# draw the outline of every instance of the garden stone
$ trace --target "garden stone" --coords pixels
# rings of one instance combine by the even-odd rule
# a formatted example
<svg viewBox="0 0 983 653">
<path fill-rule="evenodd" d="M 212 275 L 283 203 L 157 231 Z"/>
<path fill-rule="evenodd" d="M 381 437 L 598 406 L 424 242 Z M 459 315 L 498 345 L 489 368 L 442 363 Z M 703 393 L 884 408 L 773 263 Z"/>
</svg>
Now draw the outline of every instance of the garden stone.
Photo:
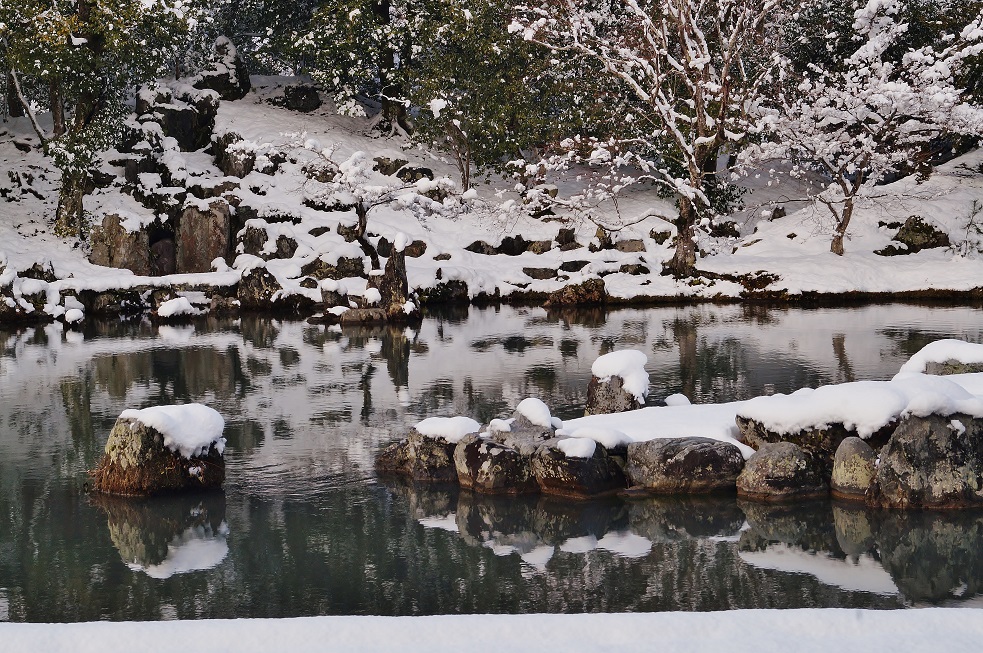
<svg viewBox="0 0 983 653">
<path fill-rule="evenodd" d="M 376 470 L 380 473 L 404 476 L 417 481 L 428 482 L 457 482 L 458 476 L 454 460 L 454 452 L 456 445 L 443 439 L 424 435 L 412 428 L 406 439 L 391 445 L 382 450 L 376 460 Z"/>
<path fill-rule="evenodd" d="M 791 442 L 766 443 L 746 462 L 743 470 L 736 480 L 738 495 L 755 500 L 769 502 L 778 502 L 827 496 L 830 490 L 823 477 L 822 467 L 813 456 Z"/>
<path fill-rule="evenodd" d="M 543 444 L 533 456 L 531 464 L 533 473 L 542 493 L 579 499 L 615 493 L 627 488 L 627 482 L 621 468 L 602 445 L 597 444 L 590 458 L 569 457 L 559 447 L 559 442 Z"/>
<path fill-rule="evenodd" d="M 880 460 L 874 482 L 868 495 L 868 503 L 877 506 L 895 508 L 932 508 L 937 509 L 958 508 L 983 505 L 983 420 L 960 414 L 948 416 L 930 415 L 926 417 L 911 416 L 902 421 L 888 442 L 880 452 Z"/>
<path fill-rule="evenodd" d="M 696 494 L 735 489 L 737 479 L 744 466 L 744 459 L 739 449 L 732 444 L 707 438 L 690 437 L 657 439 L 644 442 L 635 442 L 628 445 L 626 473 L 631 485 L 654 493 L 671 494 Z"/>
<path fill-rule="evenodd" d="M 585 416 L 616 413 L 639 409 L 643 406 L 634 395 L 626 391 L 623 386 L 624 380 L 618 376 L 611 376 L 606 382 L 593 375 L 588 385 L 585 412 Z"/>
<path fill-rule="evenodd" d="M 486 494 L 518 494 L 539 493 L 539 486 L 532 474 L 529 457 L 523 456 L 518 452 L 492 440 L 480 437 L 475 433 L 466 436 L 458 443 L 454 453 L 454 459 L 458 480 L 462 487 Z"/>
<path fill-rule="evenodd" d="M 842 441 L 836 451 L 832 470 L 831 487 L 833 496 L 844 499 L 862 501 L 874 478 L 876 471 L 875 467 L 876 455 L 872 448 L 863 440 L 858 437 L 848 437 Z"/>
<path fill-rule="evenodd" d="M 222 452 L 224 441 L 211 443 L 206 452 L 187 457 L 165 446 L 165 435 L 137 419 L 120 417 L 115 423 L 105 447 L 105 453 L 98 466 L 92 473 L 92 486 L 94 491 L 123 495 L 149 495 L 184 490 L 217 488 L 222 486 L 225 475 L 225 464 Z"/>
</svg>

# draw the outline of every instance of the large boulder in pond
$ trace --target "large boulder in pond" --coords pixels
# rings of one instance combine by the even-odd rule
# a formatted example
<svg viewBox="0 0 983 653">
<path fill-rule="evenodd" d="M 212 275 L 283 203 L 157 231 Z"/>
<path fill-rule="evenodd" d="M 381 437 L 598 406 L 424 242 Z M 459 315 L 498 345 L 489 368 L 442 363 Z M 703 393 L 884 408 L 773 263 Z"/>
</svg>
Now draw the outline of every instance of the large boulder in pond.
<svg viewBox="0 0 983 653">
<path fill-rule="evenodd" d="M 454 460 L 458 481 L 462 487 L 486 494 L 518 494 L 539 493 L 539 487 L 531 469 L 530 458 L 522 455 L 516 450 L 475 434 L 468 434 L 457 445 L 454 452 Z"/>
<path fill-rule="evenodd" d="M 983 420 L 959 413 L 949 416 L 931 415 L 924 417 L 910 416 L 903 420 L 880 453 L 880 463 L 867 499 L 870 504 L 889 508 L 924 508 L 941 509 L 983 506 Z"/>
<path fill-rule="evenodd" d="M 216 411 L 200 403 L 124 411 L 117 420 L 107 442 L 104 455 L 96 469 L 91 472 L 93 491 L 119 495 L 150 495 L 187 490 L 220 488 L 225 478 L 223 419 Z"/>
<path fill-rule="evenodd" d="M 655 493 L 666 494 L 697 494 L 736 489 L 736 480 L 744 467 L 744 458 L 740 450 L 732 444 L 702 437 L 657 439 L 629 444 L 625 471 L 632 486 Z"/>
<path fill-rule="evenodd" d="M 822 466 L 815 457 L 791 442 L 766 443 L 747 460 L 743 470 L 736 480 L 738 495 L 754 500 L 769 502 L 779 502 L 827 496 L 830 490 L 824 478 Z"/>
<path fill-rule="evenodd" d="M 443 418 L 436 417 L 423 420 L 412 429 L 406 438 L 383 449 L 376 458 L 375 466 L 378 473 L 406 477 L 416 481 L 429 482 L 458 482 L 458 475 L 454 457 L 455 446 L 468 434 L 478 432 L 480 425 L 474 420 L 464 417 Z"/>
<path fill-rule="evenodd" d="M 627 482 L 620 465 L 609 455 L 604 447 L 587 438 L 566 438 L 542 445 L 536 452 L 531 461 L 532 471 L 542 492 L 547 494 L 579 499 L 612 494 L 627 488 Z"/>
<path fill-rule="evenodd" d="M 865 441 L 858 437 L 850 437 L 843 440 L 837 449 L 835 454 L 831 479 L 831 489 L 833 496 L 841 499 L 863 501 L 867 491 L 870 487 L 875 476 L 876 470 L 875 466 L 877 455 Z"/>
</svg>

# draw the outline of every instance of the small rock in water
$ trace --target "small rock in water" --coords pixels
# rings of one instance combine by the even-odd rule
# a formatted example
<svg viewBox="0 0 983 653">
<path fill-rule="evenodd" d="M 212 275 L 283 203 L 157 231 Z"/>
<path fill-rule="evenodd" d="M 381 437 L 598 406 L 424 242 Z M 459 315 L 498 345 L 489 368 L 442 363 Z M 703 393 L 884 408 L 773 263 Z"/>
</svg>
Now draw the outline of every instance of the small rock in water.
<svg viewBox="0 0 983 653">
<path fill-rule="evenodd" d="M 875 466 L 876 455 L 872 448 L 859 437 L 848 437 L 842 441 L 836 451 L 832 468 L 831 489 L 834 496 L 844 499 L 862 501 L 875 476 L 876 471 Z"/>
</svg>

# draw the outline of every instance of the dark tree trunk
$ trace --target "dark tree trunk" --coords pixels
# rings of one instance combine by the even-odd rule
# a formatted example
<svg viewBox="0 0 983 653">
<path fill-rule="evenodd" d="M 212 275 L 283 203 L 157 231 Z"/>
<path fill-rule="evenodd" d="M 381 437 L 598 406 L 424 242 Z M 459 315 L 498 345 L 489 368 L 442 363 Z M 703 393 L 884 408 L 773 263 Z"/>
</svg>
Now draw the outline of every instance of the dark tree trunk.
<svg viewBox="0 0 983 653">
<path fill-rule="evenodd" d="M 55 231 L 56 235 L 65 238 L 72 237 L 85 238 L 82 229 L 83 198 L 88 188 L 88 180 L 84 175 L 80 176 L 69 175 L 63 177 L 56 214 Z"/>
<path fill-rule="evenodd" d="M 673 258 L 664 266 L 664 272 L 679 278 L 692 276 L 695 272 L 696 254 L 695 232 L 696 212 L 693 202 L 690 198 L 681 195 L 678 200 L 679 208 L 679 213 L 676 221 L 677 233 L 675 252 Z"/>
<path fill-rule="evenodd" d="M 60 82 L 56 77 L 49 81 L 49 107 L 52 116 L 53 132 L 54 139 L 64 135 L 66 130 L 65 119 L 64 106 Z"/>
<path fill-rule="evenodd" d="M 852 217 L 854 206 L 854 197 L 847 197 L 844 203 L 842 213 L 835 229 L 831 245 L 830 251 L 839 256 L 844 256 L 844 238 Z"/>
<path fill-rule="evenodd" d="M 6 82 L 6 96 L 7 114 L 11 117 L 21 117 L 25 116 L 25 110 L 20 100 L 12 74 L 8 72 Z"/>
</svg>

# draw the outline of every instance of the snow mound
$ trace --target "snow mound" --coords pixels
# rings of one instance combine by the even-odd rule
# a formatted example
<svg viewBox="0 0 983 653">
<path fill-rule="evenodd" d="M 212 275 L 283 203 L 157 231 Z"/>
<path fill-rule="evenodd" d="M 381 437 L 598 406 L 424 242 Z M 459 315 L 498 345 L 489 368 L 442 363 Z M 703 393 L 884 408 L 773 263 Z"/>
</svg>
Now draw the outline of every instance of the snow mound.
<svg viewBox="0 0 983 653">
<path fill-rule="evenodd" d="M 691 401 L 685 395 L 680 393 L 676 393 L 665 398 L 665 402 L 667 406 L 682 406 L 691 405 Z"/>
<path fill-rule="evenodd" d="M 943 339 L 928 344 L 910 358 L 899 370 L 899 374 L 924 373 L 928 363 L 943 363 L 949 360 L 954 360 L 963 364 L 983 363 L 983 344 L 977 344 L 955 339 Z"/>
<path fill-rule="evenodd" d="M 548 429 L 553 427 L 553 422 L 549 408 L 545 403 L 536 398 L 526 398 L 517 405 L 516 412 L 523 416 L 533 424 L 537 426 L 541 426 Z"/>
<path fill-rule="evenodd" d="M 634 440 L 623 432 L 613 428 L 593 427 L 588 426 L 576 429 L 568 434 L 572 438 L 577 438 L 588 439 L 600 444 L 607 448 L 612 448 L 620 446 L 626 446 Z"/>
<path fill-rule="evenodd" d="M 75 308 L 71 308 L 66 311 L 64 317 L 65 321 L 70 324 L 81 322 L 84 318 L 84 313 L 82 310 Z"/>
<path fill-rule="evenodd" d="M 785 435 L 808 429 L 825 428 L 834 423 L 842 423 L 848 430 L 855 430 L 861 438 L 866 438 L 897 419 L 910 415 L 922 417 L 932 414 L 947 415 L 963 413 L 976 417 L 983 417 L 983 397 L 972 395 L 960 386 L 944 378 L 921 375 L 900 375 L 891 381 L 865 381 L 802 389 L 791 394 L 758 397 L 745 402 L 738 411 L 738 416 L 755 420 L 771 431 Z"/>
<path fill-rule="evenodd" d="M 164 437 L 164 445 L 169 449 L 187 458 L 197 455 L 204 455 L 214 443 L 219 455 L 224 452 L 225 440 L 222 436 L 225 424 L 224 419 L 216 410 L 202 404 L 194 404 L 159 406 L 140 410 L 134 409 L 124 410 L 119 418 L 135 420 L 161 433 Z"/>
<path fill-rule="evenodd" d="M 428 418 L 415 425 L 414 429 L 421 434 L 429 437 L 442 439 L 451 444 L 456 444 L 467 434 L 479 432 L 481 424 L 470 418 L 462 416 L 450 417 L 452 418 L 434 417 Z"/>
<path fill-rule="evenodd" d="M 158 308 L 157 312 L 158 316 L 164 318 L 182 315 L 196 315 L 198 312 L 186 297 L 177 297 L 177 298 L 165 301 Z"/>
<path fill-rule="evenodd" d="M 647 362 L 647 357 L 643 352 L 636 350 L 622 350 L 599 356 L 594 362 L 591 368 L 592 375 L 605 382 L 614 376 L 620 377 L 624 382 L 623 388 L 635 397 L 640 403 L 644 403 L 649 387 L 649 377 L 644 368 Z"/>
<path fill-rule="evenodd" d="M 505 420 L 501 419 L 494 419 L 489 422 L 488 429 L 490 432 L 503 433 L 511 432 L 512 419 Z"/>
<path fill-rule="evenodd" d="M 596 449 L 596 443 L 593 439 L 576 437 L 561 440 L 557 442 L 556 447 L 568 458 L 581 458 L 586 459 L 592 457 Z"/>
</svg>

